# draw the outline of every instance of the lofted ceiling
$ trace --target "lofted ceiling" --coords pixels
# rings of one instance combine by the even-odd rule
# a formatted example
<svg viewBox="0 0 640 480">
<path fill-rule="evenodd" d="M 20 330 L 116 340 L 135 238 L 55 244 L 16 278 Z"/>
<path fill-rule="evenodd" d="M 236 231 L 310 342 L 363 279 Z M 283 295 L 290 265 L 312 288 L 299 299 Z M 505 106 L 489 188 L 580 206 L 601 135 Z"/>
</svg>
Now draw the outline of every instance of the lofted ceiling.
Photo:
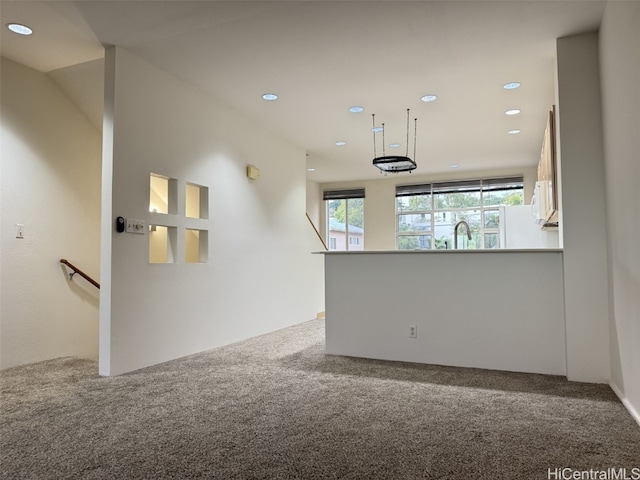
<svg viewBox="0 0 640 480">
<path fill-rule="evenodd" d="M 85 112 L 93 124 L 100 125 L 102 93 L 102 45 L 118 45 L 231 106 L 307 151 L 308 178 L 320 182 L 379 178 L 381 173 L 370 164 L 373 157 L 372 112 L 385 126 L 385 153 L 406 153 L 406 108 L 411 109 L 411 118 L 418 118 L 416 174 L 441 174 L 457 163 L 459 172 L 531 166 L 537 164 L 548 111 L 554 103 L 555 41 L 558 37 L 598 30 L 605 2 L 596 0 L 348 1 L 247 1 L 132 0 L 120 1 L 0 1 L 2 56 L 49 74 Z M 4 25 L 12 21 L 32 27 L 34 34 L 25 38 L 12 33 Z M 278 101 L 266 102 L 260 96 L 268 91 L 279 95 Z M 504 90 L 503 84 L 514 81 L 522 83 L 517 90 Z M 426 94 L 437 94 L 437 100 L 428 104 L 419 100 Z M 349 113 L 349 106 L 364 106 L 363 113 Z M 520 109 L 519 115 L 504 115 L 508 109 Z M 413 125 L 408 155 L 413 157 Z M 397 150 L 388 146 L 392 143 L 402 144 Z M 378 136 L 378 156 L 383 148 Z M 520 134 L 506 133 L 519 128 Z"/>
</svg>

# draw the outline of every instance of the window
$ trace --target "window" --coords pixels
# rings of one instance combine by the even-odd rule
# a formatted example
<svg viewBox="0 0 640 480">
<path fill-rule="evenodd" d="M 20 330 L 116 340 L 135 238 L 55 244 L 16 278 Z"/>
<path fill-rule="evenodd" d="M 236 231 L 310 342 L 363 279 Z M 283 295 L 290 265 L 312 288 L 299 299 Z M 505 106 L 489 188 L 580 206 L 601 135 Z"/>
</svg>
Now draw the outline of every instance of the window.
<svg viewBox="0 0 640 480">
<path fill-rule="evenodd" d="M 364 250 L 364 189 L 354 189 L 352 190 L 324 191 L 323 196 L 326 204 L 327 232 L 329 250 Z"/>
<path fill-rule="evenodd" d="M 469 225 L 471 240 L 463 229 L 458 230 L 458 249 L 499 248 L 499 224 L 500 220 L 499 207 L 503 205 L 523 205 L 523 177 L 503 178 L 400 186 L 396 186 L 396 233 L 398 249 L 454 249 L 454 229 L 459 222 L 464 221 Z"/>
</svg>

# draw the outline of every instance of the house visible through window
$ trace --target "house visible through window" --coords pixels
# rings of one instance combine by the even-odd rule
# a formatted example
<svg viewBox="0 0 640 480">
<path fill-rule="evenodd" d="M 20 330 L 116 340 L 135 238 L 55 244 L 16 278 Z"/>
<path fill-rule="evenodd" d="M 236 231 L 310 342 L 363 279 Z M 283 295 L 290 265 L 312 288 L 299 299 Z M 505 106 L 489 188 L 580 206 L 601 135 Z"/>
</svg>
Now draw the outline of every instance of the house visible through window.
<svg viewBox="0 0 640 480">
<path fill-rule="evenodd" d="M 469 240 L 464 229 L 458 231 L 458 248 L 468 249 L 499 248 L 499 225 L 500 221 L 499 206 L 504 205 L 523 205 L 523 176 L 516 177 L 400 186 L 396 186 L 396 236 L 398 249 L 452 249 L 454 245 L 454 228 L 459 222 L 464 221 L 469 225 L 472 240 Z"/>
<path fill-rule="evenodd" d="M 323 195 L 326 205 L 327 233 L 329 250 L 364 250 L 364 189 L 354 189 L 352 190 L 325 191 Z"/>
</svg>

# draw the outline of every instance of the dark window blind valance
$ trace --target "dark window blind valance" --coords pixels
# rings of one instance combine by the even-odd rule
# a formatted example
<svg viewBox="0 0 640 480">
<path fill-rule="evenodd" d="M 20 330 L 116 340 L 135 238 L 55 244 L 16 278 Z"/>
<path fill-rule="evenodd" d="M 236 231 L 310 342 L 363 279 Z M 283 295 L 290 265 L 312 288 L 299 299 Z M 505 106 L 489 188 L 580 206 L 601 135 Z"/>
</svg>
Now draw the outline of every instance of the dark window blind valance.
<svg viewBox="0 0 640 480">
<path fill-rule="evenodd" d="M 405 196 L 410 196 L 427 194 L 431 194 L 431 184 L 420 184 L 418 185 L 408 185 L 396 186 L 396 197 Z"/>
<path fill-rule="evenodd" d="M 505 190 L 518 189 L 523 188 L 523 176 L 516 176 L 514 177 L 510 177 L 490 179 L 484 179 L 482 189 L 486 191 L 487 190 Z"/>
<path fill-rule="evenodd" d="M 396 186 L 396 197 L 433 194 L 440 194 L 462 192 L 474 192 L 494 190 L 507 190 L 523 188 L 523 176 L 515 176 L 502 178 L 471 180 L 433 183 L 413 185 L 402 185 Z"/>
<path fill-rule="evenodd" d="M 346 199 L 365 198 L 365 188 L 359 189 L 337 190 L 329 190 L 323 192 L 323 200 L 337 200 Z"/>
<path fill-rule="evenodd" d="M 469 192 L 478 192 L 482 189 L 481 180 L 472 180 L 468 181 L 461 181 L 447 182 L 433 183 L 432 185 L 433 193 L 445 194 L 446 193 Z"/>
</svg>

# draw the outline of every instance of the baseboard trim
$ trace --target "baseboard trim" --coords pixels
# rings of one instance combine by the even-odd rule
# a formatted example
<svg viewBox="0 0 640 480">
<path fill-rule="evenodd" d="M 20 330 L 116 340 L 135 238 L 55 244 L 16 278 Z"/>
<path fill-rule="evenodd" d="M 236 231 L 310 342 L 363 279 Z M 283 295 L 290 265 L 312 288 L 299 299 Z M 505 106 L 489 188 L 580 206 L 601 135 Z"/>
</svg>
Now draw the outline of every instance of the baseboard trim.
<svg viewBox="0 0 640 480">
<path fill-rule="evenodd" d="M 610 382 L 609 385 L 625 407 L 629 412 L 638 425 L 640 426 L 640 413 L 634 407 L 626 398 L 620 389 L 612 382 Z"/>
</svg>

